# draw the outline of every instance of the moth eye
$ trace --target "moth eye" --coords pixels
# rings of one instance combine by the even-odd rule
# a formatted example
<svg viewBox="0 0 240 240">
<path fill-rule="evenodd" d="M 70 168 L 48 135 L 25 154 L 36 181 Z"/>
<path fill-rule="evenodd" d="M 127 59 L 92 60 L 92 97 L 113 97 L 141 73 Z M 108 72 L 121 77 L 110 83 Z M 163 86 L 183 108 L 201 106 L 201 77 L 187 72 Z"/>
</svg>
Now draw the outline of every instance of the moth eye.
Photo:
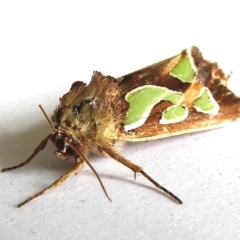
<svg viewBox="0 0 240 240">
<path fill-rule="evenodd" d="M 58 148 L 56 149 L 63 150 L 65 148 L 65 144 L 62 138 L 59 138 L 55 140 L 55 146 Z"/>
</svg>

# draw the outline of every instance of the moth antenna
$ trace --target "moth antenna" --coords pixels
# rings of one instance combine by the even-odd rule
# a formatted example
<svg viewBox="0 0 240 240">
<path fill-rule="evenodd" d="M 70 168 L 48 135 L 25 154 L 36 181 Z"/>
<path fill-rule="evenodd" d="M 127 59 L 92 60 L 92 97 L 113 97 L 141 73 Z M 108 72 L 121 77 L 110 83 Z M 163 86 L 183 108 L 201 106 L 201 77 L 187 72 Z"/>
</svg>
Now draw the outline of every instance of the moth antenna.
<svg viewBox="0 0 240 240">
<path fill-rule="evenodd" d="M 44 115 L 50 127 L 53 131 L 54 132 L 56 132 L 56 129 L 54 128 L 52 123 L 47 115 L 45 111 L 40 104 L 39 107 Z"/>
<path fill-rule="evenodd" d="M 110 202 L 112 202 L 112 201 L 107 192 L 101 180 L 101 179 L 96 171 L 87 159 L 68 139 L 65 139 L 65 141 L 75 152 L 79 154 L 79 157 L 80 155 L 82 159 L 83 159 L 93 172 L 94 174 L 97 178 L 101 186 L 103 191 Z"/>
<path fill-rule="evenodd" d="M 30 157 L 23 162 L 17 165 L 11 167 L 5 168 L 4 168 L 0 171 L 3 172 L 13 170 L 19 168 L 29 163 L 40 151 L 44 149 L 48 141 L 51 136 L 51 134 L 49 134 L 46 138 L 41 141 L 41 142 L 30 156 Z"/>
</svg>

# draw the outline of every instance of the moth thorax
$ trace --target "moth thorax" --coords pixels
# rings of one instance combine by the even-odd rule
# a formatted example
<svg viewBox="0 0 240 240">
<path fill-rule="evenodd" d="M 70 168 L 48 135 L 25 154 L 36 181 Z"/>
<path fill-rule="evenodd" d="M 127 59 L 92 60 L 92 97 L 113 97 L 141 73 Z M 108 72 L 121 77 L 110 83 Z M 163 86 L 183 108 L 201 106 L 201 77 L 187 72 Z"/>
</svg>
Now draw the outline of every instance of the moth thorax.
<svg viewBox="0 0 240 240">
<path fill-rule="evenodd" d="M 87 105 L 91 107 L 95 106 L 96 104 L 96 98 L 88 98 L 90 99 L 85 99 L 79 103 L 80 104 L 74 106 L 73 108 L 73 112 L 77 115 L 78 114 L 80 114 L 84 107 L 88 106 Z"/>
</svg>

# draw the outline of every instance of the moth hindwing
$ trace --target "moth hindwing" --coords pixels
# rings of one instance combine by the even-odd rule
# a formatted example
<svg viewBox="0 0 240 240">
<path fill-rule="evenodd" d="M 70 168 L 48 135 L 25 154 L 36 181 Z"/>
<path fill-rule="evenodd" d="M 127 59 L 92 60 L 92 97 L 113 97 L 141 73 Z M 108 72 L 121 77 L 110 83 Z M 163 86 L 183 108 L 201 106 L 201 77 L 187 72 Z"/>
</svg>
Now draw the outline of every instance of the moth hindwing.
<svg viewBox="0 0 240 240">
<path fill-rule="evenodd" d="M 183 203 L 180 199 L 151 178 L 142 168 L 119 154 L 116 149 L 117 142 L 128 141 L 142 141 L 166 137 L 174 135 L 214 128 L 235 120 L 240 117 L 240 99 L 232 92 L 227 87 L 228 78 L 218 66 L 217 63 L 212 63 L 204 59 L 198 48 L 192 47 L 171 58 L 162 61 L 116 79 L 109 76 L 105 76 L 98 72 L 94 72 L 91 80 L 88 85 L 80 81 L 73 83 L 69 91 L 60 98 L 60 102 L 53 114 L 51 121 L 47 116 L 44 110 L 40 107 L 51 127 L 53 132 L 44 139 L 34 151 L 32 155 L 21 164 L 1 170 L 7 171 L 19 168 L 29 163 L 40 151 L 44 149 L 49 139 L 56 147 L 55 154 L 64 161 L 74 157 L 75 165 L 73 169 L 62 176 L 49 186 L 40 192 L 18 205 L 20 207 L 51 189 L 59 185 L 79 171 L 84 164 L 88 165 L 97 177 L 106 196 L 110 199 L 99 176 L 87 158 L 88 152 L 98 152 L 106 154 L 133 171 L 135 176 L 138 172 L 178 203 Z"/>
</svg>

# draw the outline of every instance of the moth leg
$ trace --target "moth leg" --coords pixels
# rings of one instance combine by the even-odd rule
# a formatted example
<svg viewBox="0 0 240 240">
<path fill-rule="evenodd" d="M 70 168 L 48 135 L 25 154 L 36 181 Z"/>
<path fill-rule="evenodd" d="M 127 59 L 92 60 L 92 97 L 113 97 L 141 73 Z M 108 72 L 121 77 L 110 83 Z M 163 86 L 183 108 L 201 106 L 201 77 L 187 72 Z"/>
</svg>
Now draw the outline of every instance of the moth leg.
<svg viewBox="0 0 240 240">
<path fill-rule="evenodd" d="M 85 163 L 86 165 L 86 163 L 83 158 L 80 157 L 82 156 L 76 156 L 74 159 L 75 168 L 79 163 L 80 163 L 84 164 L 82 166 L 82 168 Z M 77 175 L 79 171 L 78 171 L 74 173 L 76 174 L 74 175 Z"/>
<path fill-rule="evenodd" d="M 138 172 L 140 173 L 146 178 L 158 188 L 165 192 L 168 196 L 169 196 L 176 202 L 180 204 L 182 204 L 182 201 L 176 196 L 171 192 L 162 186 L 148 175 L 145 171 L 142 170 L 142 167 L 139 166 L 135 164 L 129 160 L 126 159 L 111 149 L 109 148 L 103 148 L 101 149 L 111 157 L 117 161 L 121 163 L 132 170 L 136 176 L 137 171 Z"/>
<path fill-rule="evenodd" d="M 72 176 L 76 174 L 83 166 L 85 162 L 83 161 L 79 161 L 72 170 L 71 170 L 67 173 L 63 175 L 55 181 L 49 186 L 38 193 L 34 195 L 18 205 L 18 207 L 21 207 L 31 201 L 47 192 L 52 189 L 57 187 Z"/>
<path fill-rule="evenodd" d="M 2 169 L 1 172 L 9 171 L 12 170 L 22 167 L 30 162 L 40 151 L 44 150 L 45 147 L 48 142 L 48 141 L 51 136 L 51 134 L 49 134 L 46 138 L 41 141 L 41 142 L 36 148 L 29 158 L 27 159 L 23 162 L 17 165 L 11 167 L 5 168 Z"/>
</svg>

